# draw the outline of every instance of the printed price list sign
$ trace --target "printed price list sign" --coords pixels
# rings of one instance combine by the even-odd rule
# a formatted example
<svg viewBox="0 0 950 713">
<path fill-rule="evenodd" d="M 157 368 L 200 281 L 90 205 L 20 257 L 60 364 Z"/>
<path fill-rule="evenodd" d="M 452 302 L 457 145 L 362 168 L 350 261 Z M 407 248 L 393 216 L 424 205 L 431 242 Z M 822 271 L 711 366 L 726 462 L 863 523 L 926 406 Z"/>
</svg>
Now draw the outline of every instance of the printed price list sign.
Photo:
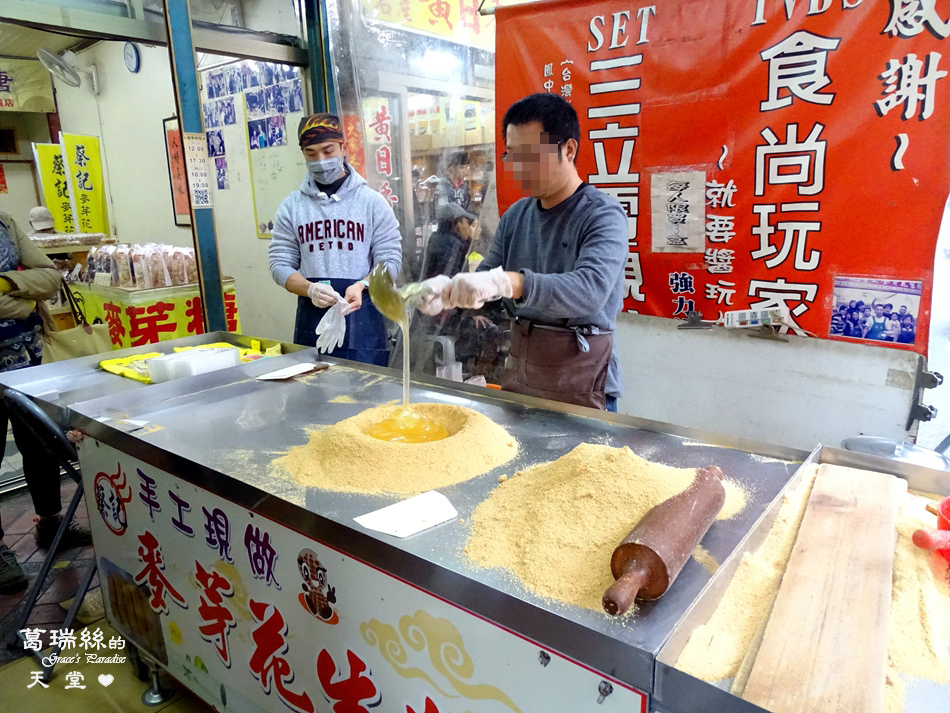
<svg viewBox="0 0 950 713">
<path fill-rule="evenodd" d="M 212 205 L 208 165 L 208 156 L 206 139 L 204 133 L 192 133 L 182 132 L 186 167 L 192 204 L 193 208 L 210 208 Z"/>
</svg>

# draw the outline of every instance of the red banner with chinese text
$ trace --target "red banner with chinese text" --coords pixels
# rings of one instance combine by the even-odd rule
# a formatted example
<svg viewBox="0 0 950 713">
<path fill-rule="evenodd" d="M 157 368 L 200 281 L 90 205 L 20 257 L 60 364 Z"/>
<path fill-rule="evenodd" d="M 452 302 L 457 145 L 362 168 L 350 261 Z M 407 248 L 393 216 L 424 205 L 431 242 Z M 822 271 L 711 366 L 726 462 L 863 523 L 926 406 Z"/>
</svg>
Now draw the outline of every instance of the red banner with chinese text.
<svg viewBox="0 0 950 713">
<path fill-rule="evenodd" d="M 719 319 L 721 312 L 756 307 L 786 307 L 793 332 L 823 337 L 860 339 L 926 353 L 935 246 L 948 188 L 948 59 L 941 56 L 942 42 L 950 33 L 950 2 L 941 14 L 926 0 L 719 0 L 674 0 L 656 5 L 569 1 L 498 9 L 496 65 L 503 70 L 496 93 L 498 131 L 506 107 L 533 91 L 559 92 L 577 108 L 582 128 L 578 170 L 583 179 L 617 197 L 629 217 L 629 257 L 625 272 L 625 310 L 665 317 L 683 317 L 689 309 L 700 311 L 705 319 Z M 499 176 L 499 204 L 502 211 L 522 195 L 510 175 Z"/>
</svg>

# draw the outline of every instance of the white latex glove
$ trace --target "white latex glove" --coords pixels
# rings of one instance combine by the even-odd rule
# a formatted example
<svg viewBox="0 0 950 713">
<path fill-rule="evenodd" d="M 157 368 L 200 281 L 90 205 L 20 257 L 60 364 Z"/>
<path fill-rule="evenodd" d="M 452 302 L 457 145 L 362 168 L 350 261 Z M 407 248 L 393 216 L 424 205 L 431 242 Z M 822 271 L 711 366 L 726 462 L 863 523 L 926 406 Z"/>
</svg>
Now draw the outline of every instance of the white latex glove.
<svg viewBox="0 0 950 713">
<path fill-rule="evenodd" d="M 445 301 L 451 284 L 451 279 L 447 276 L 441 274 L 423 281 L 423 285 L 429 288 L 430 292 L 417 300 L 416 305 L 418 310 L 428 315 L 436 315 L 450 307 Z"/>
<path fill-rule="evenodd" d="M 335 305 L 324 314 L 316 329 L 317 338 L 316 345 L 320 353 L 327 353 L 342 345 L 344 340 L 346 328 L 345 315 L 351 311 L 351 305 L 338 295 L 338 300 Z"/>
<path fill-rule="evenodd" d="M 512 286 L 510 280 L 500 266 L 488 271 L 472 273 L 459 273 L 452 278 L 451 285 L 448 291 L 448 307 L 479 308 L 486 302 L 512 296 Z"/>
<path fill-rule="evenodd" d="M 308 295 L 316 307 L 321 308 L 325 308 L 335 304 L 341 299 L 340 295 L 328 285 L 323 283 L 311 283 L 308 289 Z"/>
</svg>

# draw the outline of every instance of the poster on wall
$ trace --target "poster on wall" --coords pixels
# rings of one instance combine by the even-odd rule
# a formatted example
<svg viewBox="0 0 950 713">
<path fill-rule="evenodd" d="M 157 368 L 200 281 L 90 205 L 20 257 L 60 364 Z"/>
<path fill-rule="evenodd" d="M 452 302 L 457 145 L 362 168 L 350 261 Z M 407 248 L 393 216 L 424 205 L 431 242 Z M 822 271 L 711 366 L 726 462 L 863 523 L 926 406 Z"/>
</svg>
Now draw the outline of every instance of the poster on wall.
<svg viewBox="0 0 950 713">
<path fill-rule="evenodd" d="M 99 137 L 60 133 L 60 143 L 66 172 L 69 180 L 70 196 L 77 232 L 111 234 L 108 218 L 106 186 L 104 182 Z"/>
<path fill-rule="evenodd" d="M 186 171 L 190 193 L 191 205 L 195 208 L 212 208 L 212 200 L 211 196 L 207 137 L 202 133 L 183 132 L 182 137 Z"/>
<path fill-rule="evenodd" d="M 221 130 L 206 131 L 207 147 L 207 152 L 210 157 L 225 156 L 225 145 Z"/>
<path fill-rule="evenodd" d="M 67 177 L 60 144 L 33 143 L 33 150 L 35 163 L 44 199 L 44 203 L 53 216 L 55 229 L 59 232 L 70 233 L 76 232 L 75 223 L 69 189 L 69 182 Z"/>
<path fill-rule="evenodd" d="M 515 101 L 533 92 L 557 92 L 578 110 L 581 126 L 580 177 L 616 198 L 628 216 L 628 253 L 624 276 L 624 310 L 657 316 L 683 318 L 693 309 L 712 321 L 731 309 L 784 307 L 790 316 L 787 331 L 821 337 L 863 338 L 831 332 L 837 275 L 868 275 L 899 282 L 921 282 L 914 340 L 870 342 L 926 354 L 935 245 L 950 181 L 950 168 L 945 159 L 950 116 L 948 67 L 942 40 L 950 35 L 946 22 L 923 2 L 793 3 L 736 0 L 708 3 L 679 0 L 633 9 L 618 1 L 568 1 L 498 9 L 496 65 L 506 67 L 508 80 L 496 89 L 497 130 L 504 111 Z M 703 183 L 704 237 L 702 256 L 656 250 L 656 220 L 667 213 L 653 182 L 655 174 L 695 171 Z M 501 211 L 522 196 L 509 175 L 501 174 L 497 189 Z"/>
<path fill-rule="evenodd" d="M 174 221 L 176 226 L 186 226 L 191 225 L 191 218 L 188 187 L 181 134 L 177 117 L 171 117 L 163 120 L 167 159 L 174 214 Z"/>
<path fill-rule="evenodd" d="M 8 187 L 5 174 L 4 168 L 2 164 L 0 164 L 0 193 L 8 193 Z"/>
<path fill-rule="evenodd" d="M 232 125 L 236 124 L 236 115 L 233 96 L 220 101 L 219 100 L 218 104 L 223 125 Z"/>
<path fill-rule="evenodd" d="M 299 67 L 276 63 L 245 61 L 235 68 L 243 91 L 233 101 L 240 102 L 243 96 L 244 108 L 243 116 L 237 118 L 237 122 L 245 125 L 247 152 L 257 234 L 259 239 L 270 239 L 274 216 L 281 202 L 299 187 L 306 170 L 302 155 L 297 145 L 295 131 L 304 111 L 303 92 Z M 235 114 L 241 114 L 240 105 L 234 104 Z M 233 133 L 228 139 L 234 152 Z M 228 111 L 224 110 L 224 122 L 228 124 Z M 239 86 L 235 75 L 234 86 Z M 231 155 L 233 169 L 235 156 Z"/>
<path fill-rule="evenodd" d="M 215 157 L 214 163 L 215 162 L 217 186 L 218 190 L 224 190 L 228 188 L 228 184 L 227 161 L 225 156 Z"/>
<path fill-rule="evenodd" d="M 874 278 L 834 276 L 834 302 L 829 329 L 830 337 L 847 337 L 885 343 L 914 344 L 916 340 L 923 280 L 891 280 Z"/>
<path fill-rule="evenodd" d="M 703 253 L 705 246 L 705 173 L 696 171 L 682 172 L 657 172 L 652 174 L 650 195 L 652 208 L 652 248 L 653 252 Z"/>
</svg>

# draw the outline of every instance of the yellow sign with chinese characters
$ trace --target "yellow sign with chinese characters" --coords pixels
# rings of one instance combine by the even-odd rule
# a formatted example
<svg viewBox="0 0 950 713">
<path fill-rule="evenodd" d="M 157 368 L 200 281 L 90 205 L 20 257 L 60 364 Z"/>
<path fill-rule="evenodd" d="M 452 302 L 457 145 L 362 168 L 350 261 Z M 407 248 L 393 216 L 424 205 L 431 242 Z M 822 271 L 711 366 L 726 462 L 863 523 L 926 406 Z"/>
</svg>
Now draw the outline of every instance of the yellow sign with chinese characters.
<svg viewBox="0 0 950 713">
<path fill-rule="evenodd" d="M 114 349 L 130 348 L 204 333 L 202 302 L 197 284 L 154 289 L 134 290 L 73 283 L 72 290 L 80 300 L 85 316 L 90 323 L 98 320 L 109 325 L 110 338 Z M 223 282 L 226 324 L 229 332 L 241 332 L 234 280 L 226 278 Z"/>
<path fill-rule="evenodd" d="M 38 60 L 28 60 L 0 58 L 0 111 L 52 113 L 56 111 L 50 74 Z"/>
<path fill-rule="evenodd" d="M 65 158 L 65 166 L 70 183 L 70 191 L 77 232 L 111 234 L 109 223 L 99 141 L 99 137 L 68 134 L 62 133 L 61 138 L 62 153 Z"/>
<path fill-rule="evenodd" d="M 33 149 L 36 166 L 40 181 L 45 204 L 53 216 L 55 229 L 59 232 L 70 233 L 76 232 L 74 217 L 72 210 L 69 185 L 62 156 L 62 147 L 58 144 L 51 144 L 33 143 Z"/>
<path fill-rule="evenodd" d="M 495 20 L 492 15 L 482 16 L 478 15 L 478 8 L 481 0 L 395 0 L 361 0 L 361 11 L 365 19 L 398 26 L 407 29 L 446 37 L 456 42 L 494 50 Z M 498 0 L 486 0 L 485 7 L 496 7 L 501 4 Z"/>
</svg>

